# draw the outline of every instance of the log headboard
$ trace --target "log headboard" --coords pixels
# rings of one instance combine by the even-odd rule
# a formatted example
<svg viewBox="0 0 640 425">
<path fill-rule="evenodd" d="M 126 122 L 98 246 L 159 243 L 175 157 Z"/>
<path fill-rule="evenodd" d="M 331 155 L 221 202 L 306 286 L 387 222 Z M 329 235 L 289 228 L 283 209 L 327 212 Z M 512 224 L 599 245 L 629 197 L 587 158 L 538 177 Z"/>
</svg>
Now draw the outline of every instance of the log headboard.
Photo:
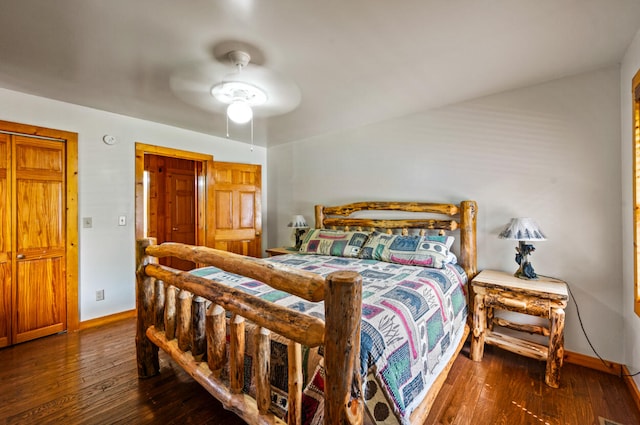
<svg viewBox="0 0 640 425">
<path fill-rule="evenodd" d="M 336 206 L 315 205 L 315 228 L 336 228 L 385 231 L 390 233 L 395 229 L 406 235 L 412 229 L 419 229 L 421 235 L 428 230 L 439 230 L 445 232 L 459 231 L 460 250 L 458 254 L 459 264 L 463 267 L 470 281 L 477 274 L 476 225 L 477 205 L 475 201 L 466 200 L 458 204 L 427 203 L 411 202 L 359 202 Z M 353 216 L 362 211 L 398 211 L 416 213 L 421 218 L 372 218 Z"/>
</svg>

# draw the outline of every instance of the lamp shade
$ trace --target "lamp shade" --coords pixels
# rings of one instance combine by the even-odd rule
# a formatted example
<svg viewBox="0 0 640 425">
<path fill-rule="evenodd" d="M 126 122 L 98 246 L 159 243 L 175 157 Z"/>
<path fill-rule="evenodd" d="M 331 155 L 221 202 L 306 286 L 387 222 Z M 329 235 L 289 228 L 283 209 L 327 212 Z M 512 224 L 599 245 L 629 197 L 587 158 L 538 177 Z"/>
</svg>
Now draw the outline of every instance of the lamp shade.
<svg viewBox="0 0 640 425">
<path fill-rule="evenodd" d="M 307 228 L 309 227 L 306 222 L 305 218 L 301 215 L 293 215 L 291 220 L 287 226 L 287 227 L 294 228 Z"/>
<path fill-rule="evenodd" d="M 524 241 L 542 241 L 547 239 L 538 225 L 533 219 L 525 217 L 521 217 L 519 218 L 512 218 L 499 235 L 499 238 L 506 239 Z"/>
</svg>

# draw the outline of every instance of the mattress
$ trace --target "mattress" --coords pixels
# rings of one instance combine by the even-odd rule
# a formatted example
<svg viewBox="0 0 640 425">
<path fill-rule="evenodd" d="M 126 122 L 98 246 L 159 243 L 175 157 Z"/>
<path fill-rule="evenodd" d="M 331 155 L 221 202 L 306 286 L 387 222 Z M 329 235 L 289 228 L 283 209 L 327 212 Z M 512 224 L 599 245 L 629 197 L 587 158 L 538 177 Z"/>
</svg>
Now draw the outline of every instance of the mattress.
<svg viewBox="0 0 640 425">
<path fill-rule="evenodd" d="M 467 277 L 461 267 L 450 263 L 441 268 L 414 266 L 364 259 L 317 255 L 290 254 L 263 259 L 326 276 L 333 271 L 352 270 L 361 274 L 363 279 L 360 365 L 367 422 L 380 424 L 407 423 L 411 412 L 421 401 L 435 379 L 454 354 L 463 334 L 468 312 L 466 288 Z M 223 271 L 214 267 L 207 267 L 191 271 L 196 275 L 216 280 L 261 298 L 319 318 L 324 319 L 324 304 L 310 302 L 252 279 Z M 303 423 L 321 425 L 323 408 L 322 393 L 323 375 L 321 351 L 305 349 L 306 382 L 303 394 Z M 285 342 L 276 338 L 272 342 L 272 355 L 279 356 L 272 364 L 272 400 L 276 414 L 286 413 L 286 366 L 286 360 L 276 353 L 286 354 Z M 247 347 L 246 369 L 251 367 L 251 350 Z M 245 383 L 246 391 L 251 392 L 251 381 Z"/>
</svg>

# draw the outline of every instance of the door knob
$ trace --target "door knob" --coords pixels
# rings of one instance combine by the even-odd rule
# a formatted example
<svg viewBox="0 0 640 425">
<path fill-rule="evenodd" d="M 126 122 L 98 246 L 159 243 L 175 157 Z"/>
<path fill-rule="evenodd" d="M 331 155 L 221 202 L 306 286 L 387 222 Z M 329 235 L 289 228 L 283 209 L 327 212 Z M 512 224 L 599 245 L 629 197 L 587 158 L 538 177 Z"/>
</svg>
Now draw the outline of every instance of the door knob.
<svg viewBox="0 0 640 425">
<path fill-rule="evenodd" d="M 22 259 L 26 258 L 25 254 L 19 254 L 15 257 L 18 259 Z"/>
<path fill-rule="evenodd" d="M 172 231 L 177 231 L 180 229 L 178 227 L 174 227 L 173 226 Z"/>
</svg>

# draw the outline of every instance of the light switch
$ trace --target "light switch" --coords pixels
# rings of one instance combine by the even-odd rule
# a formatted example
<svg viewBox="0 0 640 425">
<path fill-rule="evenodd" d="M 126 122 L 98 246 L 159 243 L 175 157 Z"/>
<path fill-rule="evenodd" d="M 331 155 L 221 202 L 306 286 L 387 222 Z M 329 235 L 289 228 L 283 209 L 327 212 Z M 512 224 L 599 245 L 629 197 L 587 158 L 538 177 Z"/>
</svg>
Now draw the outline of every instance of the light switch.
<svg viewBox="0 0 640 425">
<path fill-rule="evenodd" d="M 121 215 L 120 217 L 119 215 L 118 224 L 120 226 L 126 226 L 126 217 L 125 215 Z"/>
<path fill-rule="evenodd" d="M 83 228 L 92 228 L 92 217 L 84 217 L 82 218 Z"/>
</svg>

